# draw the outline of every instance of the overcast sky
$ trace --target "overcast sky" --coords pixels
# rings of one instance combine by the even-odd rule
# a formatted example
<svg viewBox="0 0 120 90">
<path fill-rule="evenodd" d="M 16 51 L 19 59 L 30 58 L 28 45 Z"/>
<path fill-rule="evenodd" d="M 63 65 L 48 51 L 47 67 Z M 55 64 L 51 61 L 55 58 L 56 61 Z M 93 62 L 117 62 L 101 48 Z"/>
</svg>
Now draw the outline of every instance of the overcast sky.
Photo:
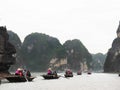
<svg viewBox="0 0 120 90">
<path fill-rule="evenodd" d="M 7 29 L 11 30 L 16 33 L 17 33 L 21 40 L 23 41 L 25 37 L 33 32 L 45 33 L 45 34 L 58 38 L 61 44 L 63 44 L 66 40 L 79 39 L 85 46 L 89 51 L 91 53 L 96 53 L 100 52 L 103 53 L 107 53 L 108 50 L 111 46 L 112 42 L 116 37 L 116 31 L 118 27 L 120 18 L 120 0 L 1 0 L 0 3 L 0 25 L 6 25 Z"/>
</svg>

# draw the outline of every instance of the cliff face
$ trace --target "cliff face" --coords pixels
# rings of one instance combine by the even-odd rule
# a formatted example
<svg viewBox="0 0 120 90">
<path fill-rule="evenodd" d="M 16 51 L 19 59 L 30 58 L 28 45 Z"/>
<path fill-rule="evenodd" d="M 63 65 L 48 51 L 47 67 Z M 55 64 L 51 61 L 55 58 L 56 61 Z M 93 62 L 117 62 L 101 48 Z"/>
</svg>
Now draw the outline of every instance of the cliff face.
<svg viewBox="0 0 120 90">
<path fill-rule="evenodd" d="M 117 38 L 113 40 L 112 46 L 109 50 L 107 54 L 106 60 L 104 66 L 104 72 L 119 72 L 120 70 L 120 23 L 117 30 Z"/>
<path fill-rule="evenodd" d="M 92 67 L 92 57 L 88 50 L 87 49 L 82 43 L 80 40 L 74 39 L 75 40 L 70 40 L 66 41 L 63 45 L 65 47 L 67 54 L 67 60 L 69 61 L 67 61 L 70 68 L 74 69 L 75 70 L 80 70 L 80 69 L 84 71 L 85 71 L 92 68 L 91 65 Z"/>
<path fill-rule="evenodd" d="M 11 71 L 15 71 L 16 69 L 17 68 L 21 66 L 21 64 L 22 60 L 20 51 L 22 46 L 22 43 L 18 35 L 12 31 L 7 31 L 7 32 L 9 36 L 9 41 L 13 46 L 14 44 L 14 46 L 16 50 L 16 64 L 12 65 L 9 70 Z M 23 63 L 22 62 L 22 64 L 23 64 Z"/>
<path fill-rule="evenodd" d="M 65 51 L 64 50 L 58 39 L 55 38 L 41 33 L 33 33 L 29 35 L 25 38 L 25 39 L 22 45 L 21 53 L 23 60 L 24 63 L 25 61 L 26 66 L 30 68 L 28 69 L 30 69 L 34 71 L 43 71 L 47 70 L 47 67 L 48 69 L 50 63 L 49 63 L 51 59 L 56 58 L 63 58 L 65 57 L 64 54 Z"/>
<path fill-rule="evenodd" d="M 9 37 L 9 35 L 8 35 L 6 27 L 0 27 L 0 73 L 5 73 L 3 72 L 8 73 L 8 69 L 9 69 L 11 65 L 15 63 L 15 58 L 14 54 L 16 53 L 16 50 L 14 46 L 8 41 Z"/>
</svg>

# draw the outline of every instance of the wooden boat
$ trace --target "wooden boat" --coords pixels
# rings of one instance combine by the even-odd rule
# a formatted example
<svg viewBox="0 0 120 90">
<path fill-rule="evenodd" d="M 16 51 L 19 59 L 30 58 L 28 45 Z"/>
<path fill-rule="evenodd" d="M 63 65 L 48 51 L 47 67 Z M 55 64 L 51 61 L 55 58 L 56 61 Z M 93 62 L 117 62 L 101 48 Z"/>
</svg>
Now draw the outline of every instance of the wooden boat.
<svg viewBox="0 0 120 90">
<path fill-rule="evenodd" d="M 11 75 L 4 77 L 10 82 L 22 82 L 31 81 L 36 77 L 27 77 L 15 75 Z"/>
<path fill-rule="evenodd" d="M 45 79 L 57 79 L 61 76 L 55 75 L 49 75 L 45 74 L 47 75 L 40 75 Z"/>
<path fill-rule="evenodd" d="M 117 75 L 120 77 L 120 74 Z"/>
<path fill-rule="evenodd" d="M 90 75 L 93 73 L 89 72 L 86 74 Z"/>
<path fill-rule="evenodd" d="M 65 72 L 65 75 L 63 76 L 68 77 L 73 77 L 73 72 L 69 69 L 68 68 Z"/>
<path fill-rule="evenodd" d="M 73 74 L 66 74 L 63 76 L 68 77 L 73 77 Z"/>
<path fill-rule="evenodd" d="M 82 75 L 82 72 L 77 72 L 77 75 Z"/>
</svg>

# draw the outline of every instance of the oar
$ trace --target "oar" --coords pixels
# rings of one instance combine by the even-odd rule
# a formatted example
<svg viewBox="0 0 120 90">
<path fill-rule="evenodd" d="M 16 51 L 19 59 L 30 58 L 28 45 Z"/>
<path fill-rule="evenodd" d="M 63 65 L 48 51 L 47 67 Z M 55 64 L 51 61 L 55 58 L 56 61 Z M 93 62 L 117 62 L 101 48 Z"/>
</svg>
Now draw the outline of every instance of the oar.
<svg viewBox="0 0 120 90">
<path fill-rule="evenodd" d="M 28 83 L 28 78 L 27 77 L 25 69 L 23 72 L 24 76 L 24 77 Z"/>
<path fill-rule="evenodd" d="M 24 76 L 27 82 L 28 82 L 27 76 L 26 75 Z"/>
</svg>

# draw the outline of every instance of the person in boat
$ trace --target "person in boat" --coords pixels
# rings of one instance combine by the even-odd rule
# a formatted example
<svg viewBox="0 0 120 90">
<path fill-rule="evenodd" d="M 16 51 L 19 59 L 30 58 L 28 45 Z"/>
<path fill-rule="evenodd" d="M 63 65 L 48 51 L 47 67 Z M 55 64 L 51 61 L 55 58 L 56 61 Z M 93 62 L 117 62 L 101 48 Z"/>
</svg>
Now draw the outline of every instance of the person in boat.
<svg viewBox="0 0 120 90">
<path fill-rule="evenodd" d="M 26 76 L 31 77 L 31 74 L 29 70 L 27 70 L 26 75 Z"/>
<path fill-rule="evenodd" d="M 24 76 L 23 71 L 23 69 L 22 68 L 18 68 L 15 73 L 15 75 Z"/>
<path fill-rule="evenodd" d="M 24 76 L 31 77 L 31 74 L 29 70 L 24 69 L 23 72 Z"/>
<path fill-rule="evenodd" d="M 65 74 L 68 75 L 72 74 L 72 72 L 69 68 L 68 70 L 66 70 Z"/>
<path fill-rule="evenodd" d="M 47 73 L 47 75 L 53 75 L 51 68 L 48 68 Z"/>
<path fill-rule="evenodd" d="M 57 76 L 57 72 L 55 71 L 54 70 L 53 75 Z"/>
<path fill-rule="evenodd" d="M 66 76 L 68 74 L 68 70 L 66 70 L 65 72 Z"/>
</svg>

